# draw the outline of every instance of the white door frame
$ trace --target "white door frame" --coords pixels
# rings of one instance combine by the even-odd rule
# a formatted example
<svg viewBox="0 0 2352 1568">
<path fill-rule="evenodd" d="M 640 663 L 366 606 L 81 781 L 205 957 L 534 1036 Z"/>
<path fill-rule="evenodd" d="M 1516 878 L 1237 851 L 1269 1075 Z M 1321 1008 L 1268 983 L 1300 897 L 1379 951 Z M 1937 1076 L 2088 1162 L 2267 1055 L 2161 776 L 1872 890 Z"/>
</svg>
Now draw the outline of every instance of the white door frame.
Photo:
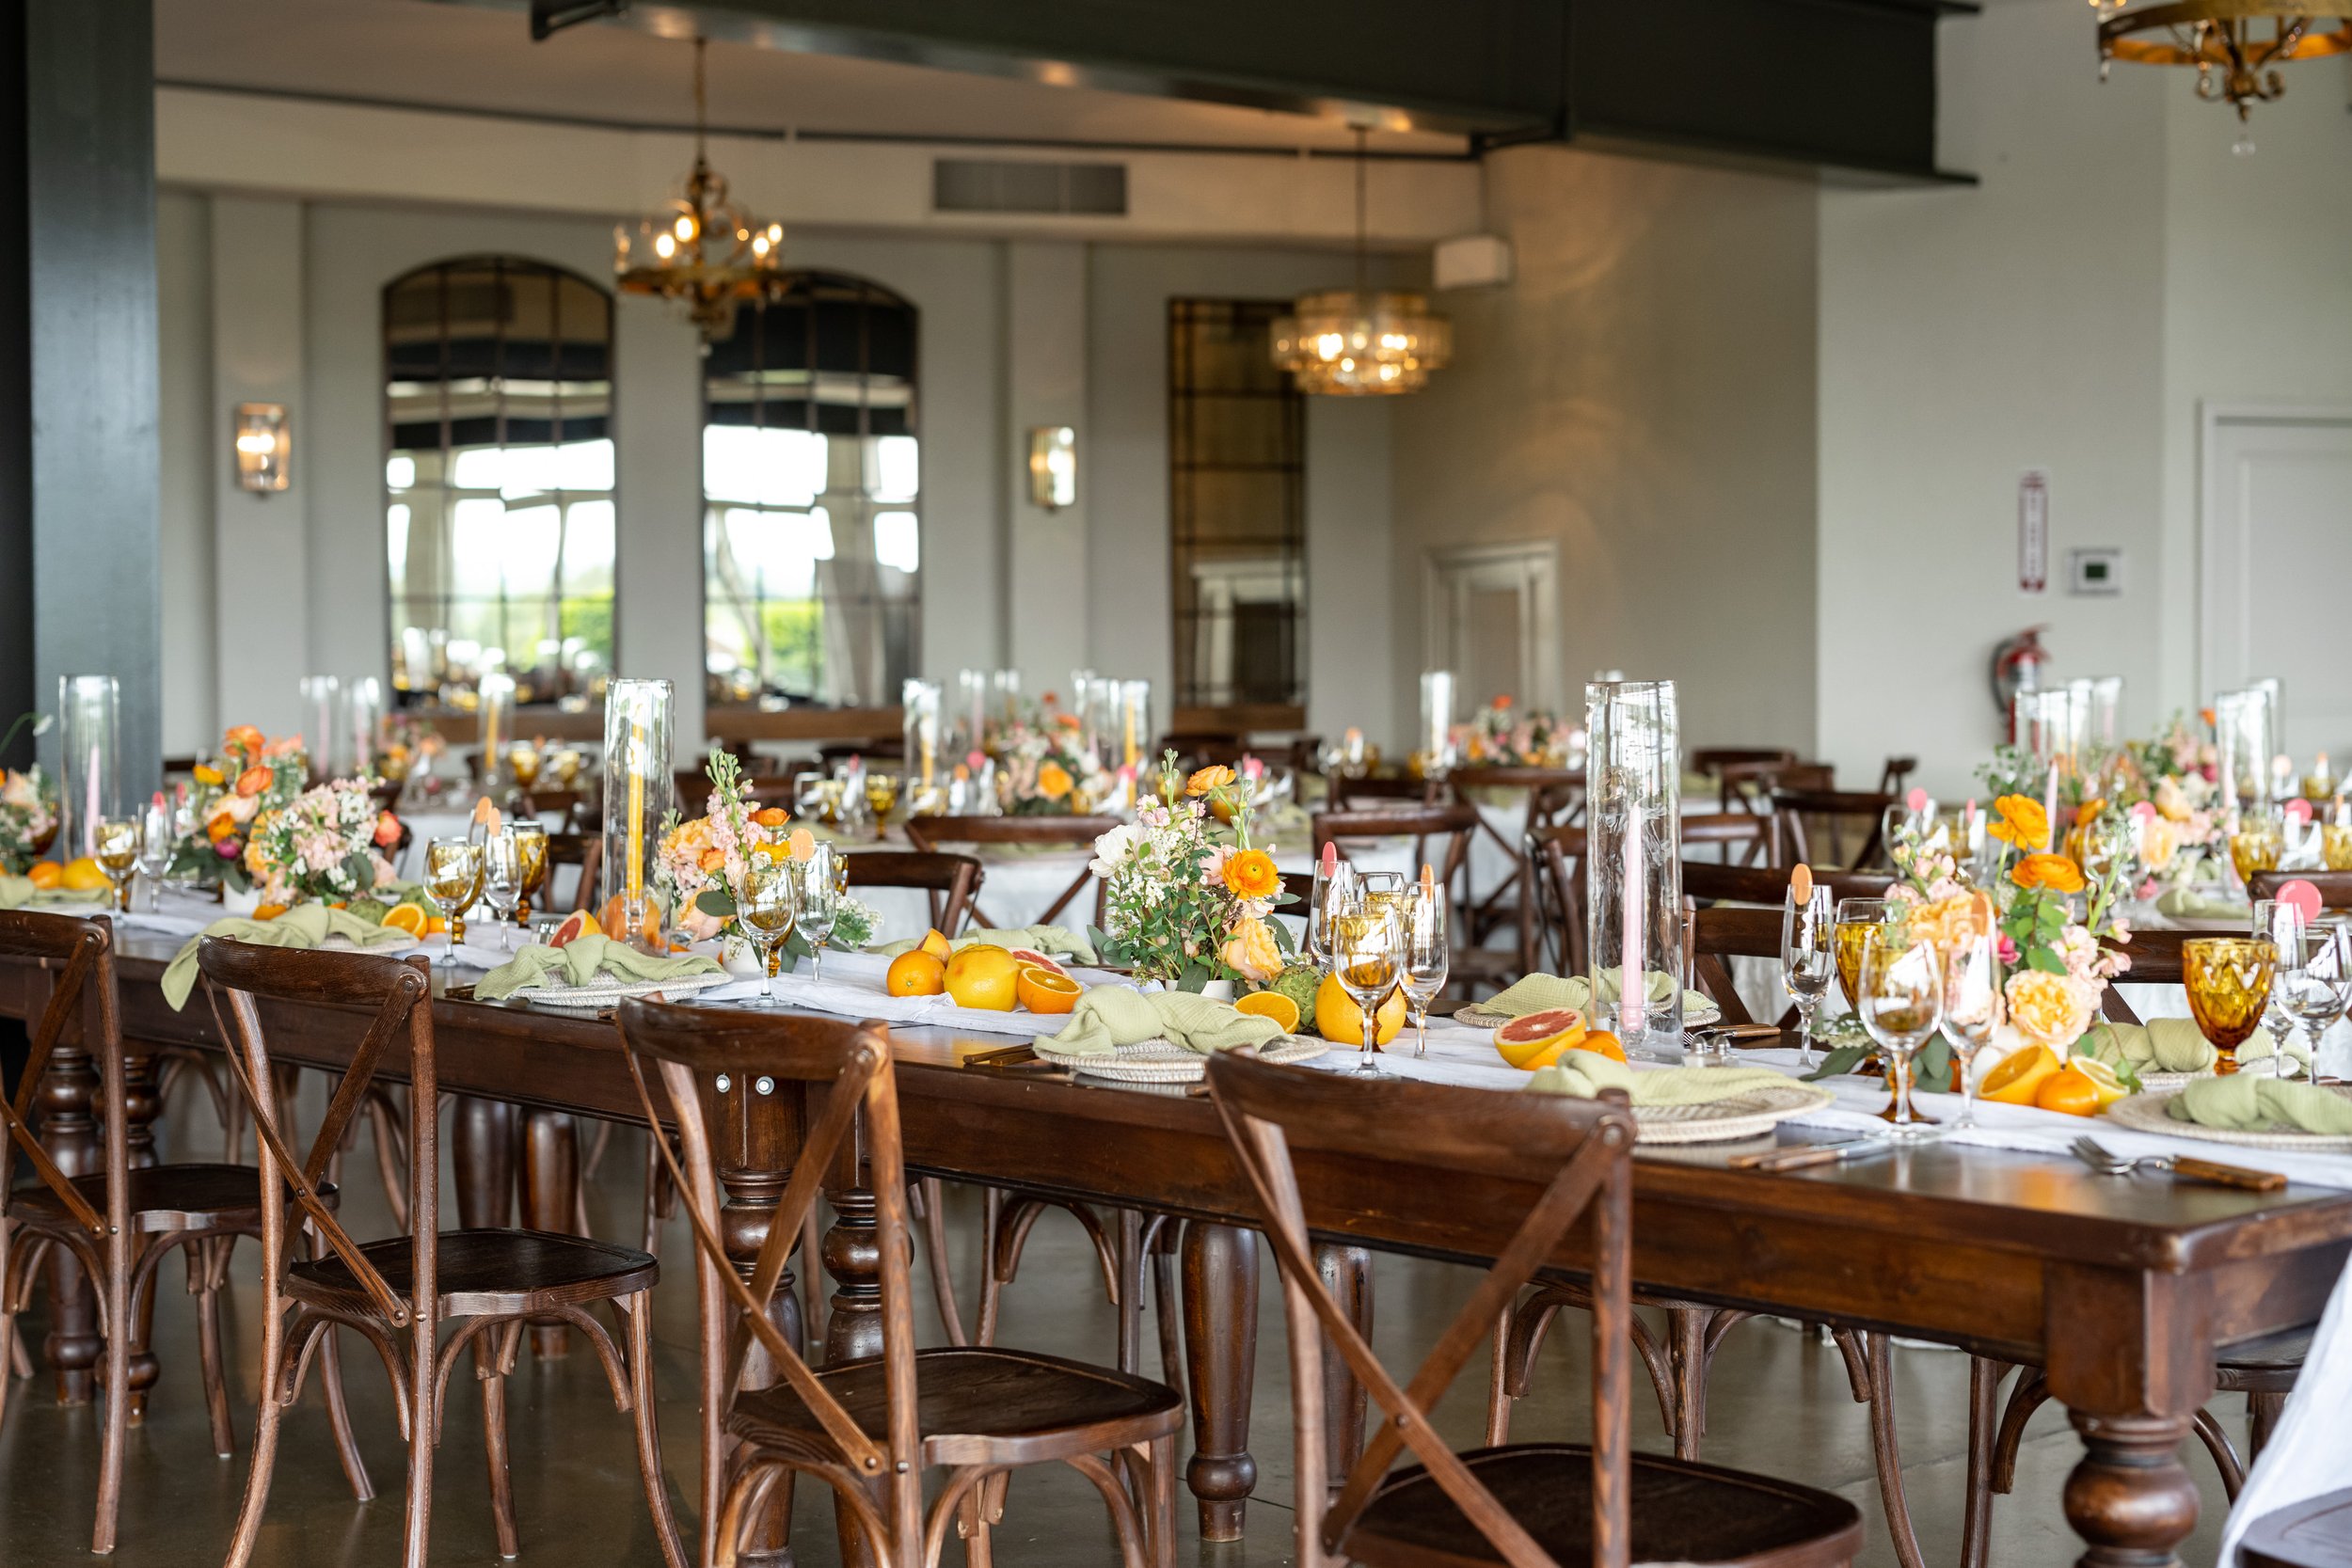
<svg viewBox="0 0 2352 1568">
<path fill-rule="evenodd" d="M 2296 426 L 2342 424 L 2352 428 L 2352 405 L 2200 402 L 2199 506 L 2197 524 L 2198 615 L 2196 706 L 2209 698 L 2218 663 L 2215 563 L 2220 545 L 2216 527 L 2221 512 L 2221 474 L 2217 448 L 2224 426 Z M 2237 580 L 2242 581 L 2249 563 L 2244 555 L 2249 542 L 2242 530 L 2238 542 Z"/>
<path fill-rule="evenodd" d="M 1548 537 L 1518 541 L 1433 548 L 1427 551 L 1423 588 L 1424 669 L 1450 669 L 1454 667 L 1454 649 L 1438 646 L 1438 628 L 1441 623 L 1458 631 L 1449 607 L 1443 603 L 1447 573 L 1487 565 L 1525 565 L 1528 569 L 1529 610 L 1520 628 L 1522 667 L 1531 673 L 1532 689 L 1516 694 L 1523 706 L 1534 711 L 1557 712 L 1561 664 L 1558 638 L 1558 541 Z"/>
</svg>

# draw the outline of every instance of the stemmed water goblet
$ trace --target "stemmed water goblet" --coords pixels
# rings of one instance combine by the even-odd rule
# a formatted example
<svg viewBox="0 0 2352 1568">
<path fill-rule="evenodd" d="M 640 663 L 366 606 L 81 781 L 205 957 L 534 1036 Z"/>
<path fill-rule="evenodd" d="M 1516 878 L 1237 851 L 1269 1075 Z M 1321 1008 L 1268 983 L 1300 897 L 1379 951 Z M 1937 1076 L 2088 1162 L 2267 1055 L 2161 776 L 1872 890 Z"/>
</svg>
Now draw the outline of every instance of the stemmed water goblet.
<svg viewBox="0 0 2352 1568">
<path fill-rule="evenodd" d="M 745 870 L 737 916 L 761 960 L 762 990 L 755 1005 L 764 1007 L 777 1006 L 771 984 L 780 965 L 781 949 L 797 927 L 804 880 L 801 868 L 780 846 L 755 846 Z"/>
<path fill-rule="evenodd" d="M 501 950 L 512 951 L 513 942 L 512 919 L 523 896 L 525 879 L 520 846 L 512 829 L 505 829 L 486 836 L 481 847 L 483 871 L 480 895 L 498 917 L 501 927 Z"/>
<path fill-rule="evenodd" d="M 1944 1033 L 1954 1057 L 1954 1077 L 1963 1101 L 1961 1116 L 1950 1124 L 1953 1131 L 1976 1128 L 1974 1088 L 1971 1070 L 1975 1057 L 1992 1039 L 2005 1019 L 2005 1003 L 1991 900 L 1981 893 L 1975 895 L 1976 915 L 1967 930 L 1951 942 L 1944 955 Z"/>
<path fill-rule="evenodd" d="M 1785 900 L 1781 955 L 1785 985 L 1797 1010 L 1801 1066 L 1813 1065 L 1812 1034 L 1815 1014 L 1835 973 L 1835 915 L 1829 889 L 1813 883 L 1808 875 L 1792 879 Z"/>
<path fill-rule="evenodd" d="M 1934 1125 L 1916 1116 L 1909 1101 L 1913 1054 L 1935 1034 L 1943 1020 L 1945 997 L 1944 965 L 1935 945 L 1899 926 L 1885 925 L 1861 956 L 1857 1008 L 1866 1030 L 1887 1059 L 1888 1081 L 1893 1090 L 1887 1137 L 1907 1142 L 1935 1135 Z"/>
<path fill-rule="evenodd" d="M 1333 976 L 1360 1011 L 1362 1037 L 1361 1055 L 1354 1075 L 1360 1079 L 1393 1078 L 1377 1065 L 1377 1008 L 1396 987 L 1403 969 L 1403 938 L 1401 911 L 1395 905 L 1375 900 L 1359 891 L 1333 912 L 1329 924 L 1330 958 Z"/>
<path fill-rule="evenodd" d="M 1351 864 L 1343 860 L 1328 859 L 1319 862 L 1307 910 L 1302 945 L 1306 958 L 1319 968 L 1327 967 L 1330 960 L 1329 923 L 1336 909 L 1355 896 L 1355 879 Z"/>
<path fill-rule="evenodd" d="M 450 944 L 444 962 L 453 971 L 457 967 L 456 953 L 464 940 L 466 913 L 480 896 L 485 879 L 484 847 L 468 838 L 434 838 L 427 843 L 425 889 L 449 921 Z"/>
<path fill-rule="evenodd" d="M 2308 1034 L 2314 1078 L 2321 1036 L 2345 1013 L 2347 1001 L 2352 999 L 2352 934 L 2337 922 L 2304 922 L 2299 908 L 2288 905 L 2294 929 L 2281 931 L 2272 939 L 2276 956 L 2272 994 L 2277 1008 Z M 2282 1032 L 2271 1062 L 2273 1076 L 2284 1076 L 2286 1037 Z"/>
<path fill-rule="evenodd" d="M 2235 1051 L 2260 1024 L 2271 1000 L 2277 950 L 2267 938 L 2206 938 L 2186 940 L 2182 946 L 2183 980 L 2191 1012 L 2206 1040 L 2217 1049 L 2216 1073 L 2228 1076 L 2238 1071 Z"/>
<path fill-rule="evenodd" d="M 1447 983 L 1450 966 L 1446 893 L 1426 877 L 1406 898 L 1403 912 L 1403 976 L 1401 984 L 1417 1030 L 1416 1057 L 1425 1057 L 1427 1038 L 1427 1008 Z"/>
<path fill-rule="evenodd" d="M 807 860 L 789 863 L 798 869 L 802 883 L 797 927 L 811 950 L 811 982 L 821 978 L 821 956 L 836 920 L 840 895 L 836 885 L 836 854 L 830 846 L 818 845 Z"/>
<path fill-rule="evenodd" d="M 178 841 L 172 812 L 162 793 L 156 792 L 141 815 L 137 865 L 147 881 L 149 895 L 148 907 L 151 913 L 160 911 L 160 894 L 163 879 L 170 864 Z"/>
</svg>

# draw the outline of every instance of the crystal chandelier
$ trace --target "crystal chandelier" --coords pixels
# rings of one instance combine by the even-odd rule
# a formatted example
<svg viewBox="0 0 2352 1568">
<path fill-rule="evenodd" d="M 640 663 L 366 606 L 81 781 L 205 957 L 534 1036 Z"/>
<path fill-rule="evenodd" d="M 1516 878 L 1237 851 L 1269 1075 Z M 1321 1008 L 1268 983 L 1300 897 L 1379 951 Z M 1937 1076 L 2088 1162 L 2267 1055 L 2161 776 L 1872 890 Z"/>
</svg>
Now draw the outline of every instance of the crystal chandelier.
<svg viewBox="0 0 2352 1568">
<path fill-rule="evenodd" d="M 2176 0 L 2133 6 L 2122 0 L 2091 0 L 2098 16 L 2098 40 L 2103 77 L 2112 60 L 2196 67 L 2200 99 L 2231 103 L 2244 123 L 2255 103 L 2277 100 L 2284 88 L 2276 66 L 2281 62 L 2352 53 L 2352 0 Z M 2252 151 L 2251 141 L 2241 135 L 2236 150 Z"/>
<path fill-rule="evenodd" d="M 759 297 L 781 263 L 783 229 L 780 223 L 762 224 L 729 198 L 727 182 L 711 169 L 707 159 L 706 39 L 694 39 L 695 156 L 681 197 L 636 225 L 633 236 L 628 225 L 615 226 L 615 274 L 621 291 L 683 302 L 707 342 L 730 336 L 738 305 Z"/>
<path fill-rule="evenodd" d="M 1356 155 L 1356 238 L 1354 287 L 1301 294 L 1290 314 L 1277 319 L 1271 327 L 1271 353 L 1276 366 L 1292 372 L 1297 390 L 1310 395 L 1368 395 L 1410 393 L 1425 387 L 1430 372 L 1444 367 L 1452 353 L 1451 323 L 1430 312 L 1425 295 L 1409 292 L 1374 292 L 1366 287 L 1366 193 L 1365 130 L 1358 127 Z"/>
</svg>

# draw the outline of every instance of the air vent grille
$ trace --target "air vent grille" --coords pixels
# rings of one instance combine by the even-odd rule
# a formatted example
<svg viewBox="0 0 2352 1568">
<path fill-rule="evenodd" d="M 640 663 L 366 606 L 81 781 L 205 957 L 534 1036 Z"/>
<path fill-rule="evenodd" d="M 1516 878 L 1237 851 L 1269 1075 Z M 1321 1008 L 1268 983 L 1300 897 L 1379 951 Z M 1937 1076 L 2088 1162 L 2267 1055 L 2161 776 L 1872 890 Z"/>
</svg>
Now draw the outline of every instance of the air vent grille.
<svg viewBox="0 0 2352 1568">
<path fill-rule="evenodd" d="M 1067 163 L 941 158 L 934 161 L 934 211 L 943 213 L 1122 216 L 1127 214 L 1126 166 L 1109 163 Z"/>
</svg>

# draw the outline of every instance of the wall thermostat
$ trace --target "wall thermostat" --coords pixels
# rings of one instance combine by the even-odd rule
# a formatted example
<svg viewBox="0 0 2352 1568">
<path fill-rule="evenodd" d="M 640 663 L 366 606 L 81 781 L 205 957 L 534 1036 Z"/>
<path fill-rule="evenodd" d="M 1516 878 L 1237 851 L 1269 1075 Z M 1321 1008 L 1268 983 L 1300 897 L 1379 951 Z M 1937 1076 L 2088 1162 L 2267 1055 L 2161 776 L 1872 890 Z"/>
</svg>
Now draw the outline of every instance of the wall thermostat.
<svg viewBox="0 0 2352 1568">
<path fill-rule="evenodd" d="M 2074 548 L 2068 552 L 2068 578 L 2070 594 L 2078 596 L 2118 595 L 2122 589 L 2122 550 L 2115 547 Z"/>
</svg>

